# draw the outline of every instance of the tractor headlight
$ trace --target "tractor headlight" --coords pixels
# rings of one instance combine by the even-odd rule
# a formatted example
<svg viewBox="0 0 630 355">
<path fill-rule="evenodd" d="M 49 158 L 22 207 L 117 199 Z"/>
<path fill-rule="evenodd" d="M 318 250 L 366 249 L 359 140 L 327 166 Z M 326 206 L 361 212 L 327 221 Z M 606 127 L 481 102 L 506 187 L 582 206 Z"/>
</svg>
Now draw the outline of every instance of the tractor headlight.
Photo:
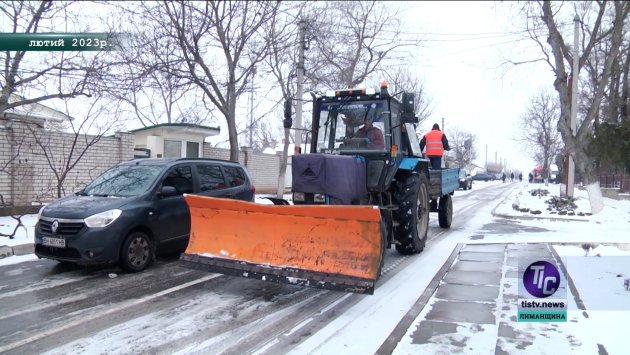
<svg viewBox="0 0 630 355">
<path fill-rule="evenodd" d="M 84 219 L 86 226 L 90 228 L 99 227 L 106 227 L 118 218 L 122 213 L 122 211 L 118 209 L 113 209 L 107 211 L 96 214 Z"/>
<path fill-rule="evenodd" d="M 305 200 L 305 194 L 301 192 L 294 192 L 293 195 L 293 201 L 297 201 L 304 202 Z"/>
</svg>

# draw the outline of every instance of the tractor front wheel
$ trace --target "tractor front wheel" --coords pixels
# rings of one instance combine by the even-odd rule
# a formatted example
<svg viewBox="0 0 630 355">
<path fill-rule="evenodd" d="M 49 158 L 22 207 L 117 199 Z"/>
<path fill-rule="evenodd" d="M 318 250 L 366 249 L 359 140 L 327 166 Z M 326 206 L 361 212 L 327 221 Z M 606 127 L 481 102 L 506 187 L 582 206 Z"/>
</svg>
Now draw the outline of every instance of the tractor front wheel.
<svg viewBox="0 0 630 355">
<path fill-rule="evenodd" d="M 399 207 L 394 212 L 393 216 L 395 221 L 394 234 L 396 241 L 396 248 L 398 252 L 405 255 L 418 253 L 422 252 L 426 243 L 428 229 L 429 215 L 429 190 L 427 177 L 423 174 L 414 173 L 401 178 L 396 184 L 396 190 L 394 193 L 394 203 Z"/>
</svg>

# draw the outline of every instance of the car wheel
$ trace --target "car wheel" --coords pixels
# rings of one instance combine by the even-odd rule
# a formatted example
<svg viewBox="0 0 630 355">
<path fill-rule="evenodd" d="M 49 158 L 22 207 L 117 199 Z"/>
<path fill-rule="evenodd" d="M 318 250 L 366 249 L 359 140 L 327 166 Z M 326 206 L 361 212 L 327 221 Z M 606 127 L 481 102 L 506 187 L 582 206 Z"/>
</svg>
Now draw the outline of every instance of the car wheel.
<svg viewBox="0 0 630 355">
<path fill-rule="evenodd" d="M 122 268 L 130 272 L 138 272 L 144 270 L 152 260 L 153 256 L 153 251 L 150 239 L 144 232 L 132 232 L 126 239 L 121 249 L 120 262 Z"/>
</svg>

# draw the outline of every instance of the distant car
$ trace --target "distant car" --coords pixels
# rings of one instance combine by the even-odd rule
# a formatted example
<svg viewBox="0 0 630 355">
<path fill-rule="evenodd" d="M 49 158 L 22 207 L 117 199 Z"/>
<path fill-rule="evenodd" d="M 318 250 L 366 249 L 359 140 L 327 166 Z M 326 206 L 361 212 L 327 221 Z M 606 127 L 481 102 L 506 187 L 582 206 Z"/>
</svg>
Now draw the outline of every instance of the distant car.
<svg viewBox="0 0 630 355">
<path fill-rule="evenodd" d="M 477 181 L 484 181 L 486 182 L 490 181 L 495 180 L 495 176 L 491 174 L 487 173 L 477 173 L 476 175 L 472 176 L 472 180 Z"/>
<path fill-rule="evenodd" d="M 459 187 L 463 189 L 464 190 L 468 190 L 472 189 L 472 178 L 470 174 L 466 174 L 465 170 L 460 170 L 459 175 Z"/>
<path fill-rule="evenodd" d="M 190 212 L 182 194 L 189 194 L 254 201 L 255 188 L 245 168 L 236 162 L 220 160 L 187 158 L 177 159 L 137 159 L 119 164 L 109 169 L 86 186 L 83 190 L 55 201 L 40 210 L 35 230 L 35 253 L 38 257 L 83 265 L 119 263 L 126 271 L 135 272 L 144 270 L 158 253 L 182 252 L 187 246 L 190 232 Z"/>
</svg>

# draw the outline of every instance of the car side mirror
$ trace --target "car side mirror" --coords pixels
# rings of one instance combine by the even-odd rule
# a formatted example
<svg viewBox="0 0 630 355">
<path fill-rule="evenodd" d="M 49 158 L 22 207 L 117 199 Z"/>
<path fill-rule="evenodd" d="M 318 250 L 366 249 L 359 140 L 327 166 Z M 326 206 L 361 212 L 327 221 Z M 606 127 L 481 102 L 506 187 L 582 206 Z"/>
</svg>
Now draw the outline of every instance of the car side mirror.
<svg viewBox="0 0 630 355">
<path fill-rule="evenodd" d="M 159 191 L 159 195 L 162 197 L 167 197 L 176 196 L 177 194 L 177 190 L 172 186 L 162 186 L 161 190 Z"/>
</svg>

